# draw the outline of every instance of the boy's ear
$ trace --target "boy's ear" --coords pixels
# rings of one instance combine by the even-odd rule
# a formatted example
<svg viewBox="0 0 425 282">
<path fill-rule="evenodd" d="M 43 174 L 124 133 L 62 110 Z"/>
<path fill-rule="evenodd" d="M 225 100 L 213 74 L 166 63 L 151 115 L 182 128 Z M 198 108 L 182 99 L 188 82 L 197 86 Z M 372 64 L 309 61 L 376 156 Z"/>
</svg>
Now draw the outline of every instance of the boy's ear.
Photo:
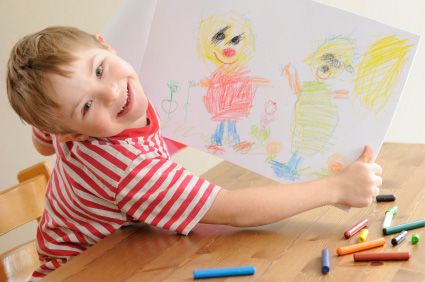
<svg viewBox="0 0 425 282">
<path fill-rule="evenodd" d="M 103 45 L 110 51 L 114 53 L 116 53 L 116 51 L 111 45 L 107 44 L 103 36 L 99 34 L 96 34 L 95 36 L 98 41 Z"/>
<path fill-rule="evenodd" d="M 64 143 L 70 141 L 84 141 L 88 139 L 89 137 L 89 136 L 76 133 L 68 133 L 64 134 L 57 134 L 57 139 L 58 137 L 59 142 Z"/>
</svg>

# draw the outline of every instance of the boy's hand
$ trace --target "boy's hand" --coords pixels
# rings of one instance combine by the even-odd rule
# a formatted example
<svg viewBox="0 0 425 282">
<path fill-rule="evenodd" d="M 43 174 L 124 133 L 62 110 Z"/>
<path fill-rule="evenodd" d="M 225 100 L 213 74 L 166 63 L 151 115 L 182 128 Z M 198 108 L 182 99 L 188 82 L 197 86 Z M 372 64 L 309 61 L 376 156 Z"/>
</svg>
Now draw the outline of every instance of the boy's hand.
<svg viewBox="0 0 425 282">
<path fill-rule="evenodd" d="M 207 212 L 200 222 L 214 224 L 223 224 L 235 226 L 257 226 L 272 223 L 289 217 L 311 209 L 330 204 L 337 204 L 352 207 L 365 207 L 371 204 L 373 199 L 379 192 L 379 188 L 382 184 L 382 168 L 375 163 L 370 163 L 372 159 L 372 151 L 367 145 L 359 159 L 336 175 L 309 182 L 250 187 L 245 189 L 229 190 L 222 189 Z"/>
<path fill-rule="evenodd" d="M 365 146 L 364 150 L 359 159 L 342 171 L 342 173 L 334 177 L 336 193 L 336 200 L 337 204 L 340 204 L 353 207 L 365 207 L 371 204 L 375 196 L 379 194 L 379 188 L 382 184 L 382 168 L 377 163 L 371 163 L 373 154 L 371 149 L 369 146 Z"/>
</svg>

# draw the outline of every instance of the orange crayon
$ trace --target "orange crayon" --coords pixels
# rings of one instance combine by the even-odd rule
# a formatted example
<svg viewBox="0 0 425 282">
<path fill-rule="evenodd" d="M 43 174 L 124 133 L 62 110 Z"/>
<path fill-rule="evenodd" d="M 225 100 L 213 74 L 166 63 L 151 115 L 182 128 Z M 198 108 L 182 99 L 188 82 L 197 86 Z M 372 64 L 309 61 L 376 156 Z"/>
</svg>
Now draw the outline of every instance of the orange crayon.
<svg viewBox="0 0 425 282">
<path fill-rule="evenodd" d="M 361 251 L 378 247 L 386 245 L 385 244 L 385 238 L 381 238 L 374 240 L 356 244 L 337 248 L 336 252 L 339 256 L 353 253 Z"/>
</svg>

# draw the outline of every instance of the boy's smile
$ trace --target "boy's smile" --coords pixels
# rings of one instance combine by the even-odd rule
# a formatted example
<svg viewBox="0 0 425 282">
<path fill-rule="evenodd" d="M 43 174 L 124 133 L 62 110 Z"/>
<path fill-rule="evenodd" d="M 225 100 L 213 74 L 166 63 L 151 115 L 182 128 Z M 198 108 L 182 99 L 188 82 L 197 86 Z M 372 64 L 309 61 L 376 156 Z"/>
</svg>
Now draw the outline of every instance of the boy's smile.
<svg viewBox="0 0 425 282">
<path fill-rule="evenodd" d="M 136 73 L 131 66 L 112 51 L 98 48 L 77 50 L 74 55 L 78 58 L 71 65 L 62 67 L 71 74 L 67 77 L 55 74 L 49 75 L 48 79 L 51 84 L 52 93 L 48 93 L 59 106 L 55 113 L 60 116 L 62 121 L 61 126 L 71 130 L 71 134 L 62 134 L 67 137 L 62 139 L 63 141 L 76 140 L 84 140 L 90 137 L 107 137 L 116 135 L 125 129 L 142 127 L 146 125 L 146 114 L 148 102 Z"/>
</svg>

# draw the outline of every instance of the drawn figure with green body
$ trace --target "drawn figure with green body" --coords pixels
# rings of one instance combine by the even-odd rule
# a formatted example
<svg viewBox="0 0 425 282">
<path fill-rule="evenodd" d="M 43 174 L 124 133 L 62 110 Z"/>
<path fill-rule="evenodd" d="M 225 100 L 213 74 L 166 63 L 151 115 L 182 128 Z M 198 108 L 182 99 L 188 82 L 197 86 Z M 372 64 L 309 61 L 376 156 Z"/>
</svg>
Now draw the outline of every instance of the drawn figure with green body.
<svg viewBox="0 0 425 282">
<path fill-rule="evenodd" d="M 291 124 L 291 150 L 292 154 L 289 160 L 285 163 L 274 160 L 268 161 L 276 176 L 289 180 L 295 180 L 299 178 L 302 170 L 300 167 L 304 158 L 310 156 L 320 153 L 326 153 L 332 144 L 333 135 L 339 121 L 339 114 L 337 105 L 334 99 L 347 97 L 348 91 L 344 90 L 334 90 L 330 82 L 331 79 L 336 79 L 343 71 L 353 73 L 352 63 L 355 52 L 353 41 L 347 38 L 339 37 L 335 37 L 325 41 L 319 48 L 304 60 L 309 66 L 316 80 L 300 82 L 297 71 L 289 64 L 285 66 L 282 73 L 288 80 L 291 90 L 297 95 L 297 99 L 294 109 L 294 115 Z M 337 167 L 334 164 L 329 167 Z"/>
</svg>

